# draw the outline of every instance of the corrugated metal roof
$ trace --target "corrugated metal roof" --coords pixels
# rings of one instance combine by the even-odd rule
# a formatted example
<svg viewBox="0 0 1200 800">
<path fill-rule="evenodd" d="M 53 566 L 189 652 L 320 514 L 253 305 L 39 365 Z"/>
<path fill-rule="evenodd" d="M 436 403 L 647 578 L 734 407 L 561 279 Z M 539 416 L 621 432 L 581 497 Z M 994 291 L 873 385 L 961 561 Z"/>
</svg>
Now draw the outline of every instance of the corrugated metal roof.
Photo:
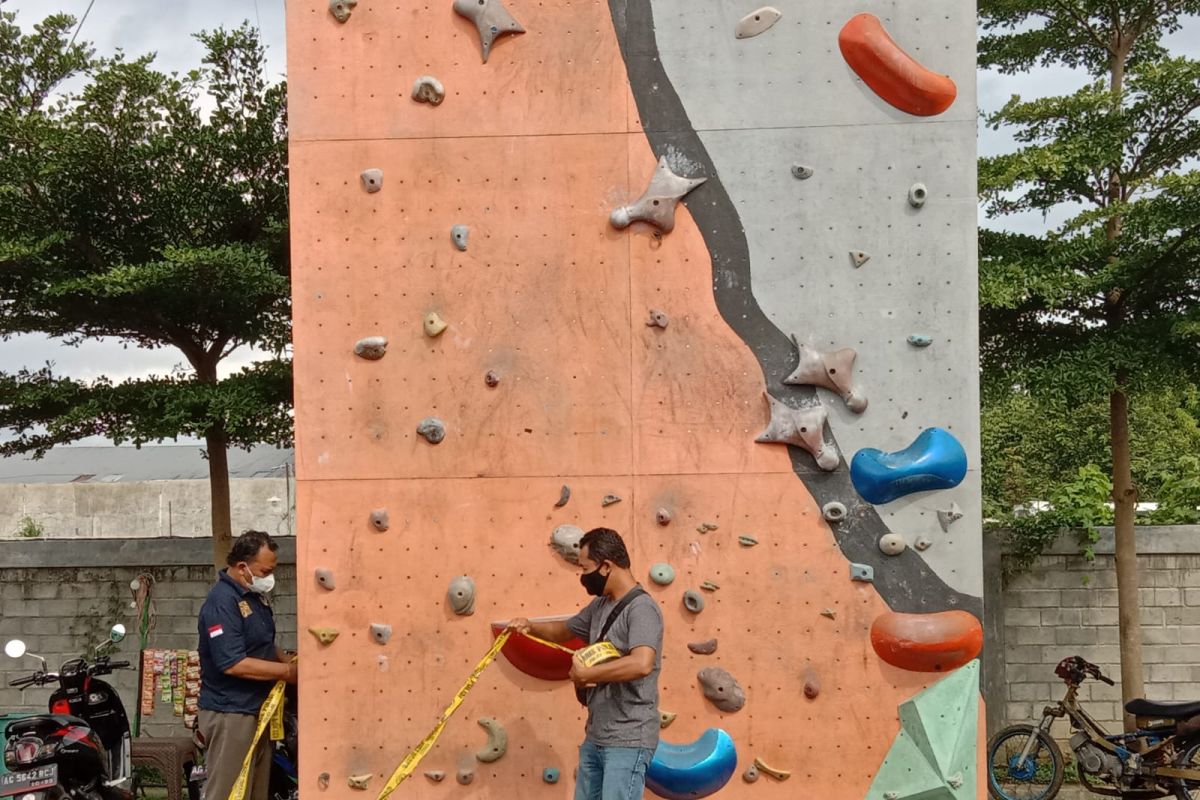
<svg viewBox="0 0 1200 800">
<path fill-rule="evenodd" d="M 0 483 L 55 483 L 84 482 L 99 483 L 186 479 L 208 479 L 208 465 L 201 447 L 184 445 L 124 447 L 56 447 L 38 461 L 26 456 L 0 457 Z M 293 450 L 260 446 L 248 451 L 233 448 L 228 451 L 229 471 L 232 478 L 283 477 L 286 469 L 294 472 Z"/>
</svg>

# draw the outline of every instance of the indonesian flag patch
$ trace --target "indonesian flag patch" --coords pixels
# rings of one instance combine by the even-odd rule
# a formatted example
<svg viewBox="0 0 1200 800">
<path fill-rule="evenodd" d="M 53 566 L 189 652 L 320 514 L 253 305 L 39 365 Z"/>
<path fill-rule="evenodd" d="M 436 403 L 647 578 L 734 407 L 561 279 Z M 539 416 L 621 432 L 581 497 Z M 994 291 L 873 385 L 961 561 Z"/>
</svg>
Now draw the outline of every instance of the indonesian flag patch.
<svg viewBox="0 0 1200 800">
<path fill-rule="evenodd" d="M 210 639 L 215 638 L 223 634 L 223 626 L 219 624 L 208 627 L 208 631 Z"/>
</svg>

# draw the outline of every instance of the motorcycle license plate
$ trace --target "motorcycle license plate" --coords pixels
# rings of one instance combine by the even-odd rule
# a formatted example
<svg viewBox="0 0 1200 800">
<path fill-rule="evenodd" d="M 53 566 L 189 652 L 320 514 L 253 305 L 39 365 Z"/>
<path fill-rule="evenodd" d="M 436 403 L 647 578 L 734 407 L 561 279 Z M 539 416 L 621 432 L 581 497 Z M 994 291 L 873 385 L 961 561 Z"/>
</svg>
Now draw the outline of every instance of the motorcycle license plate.
<svg viewBox="0 0 1200 800">
<path fill-rule="evenodd" d="M 55 785 L 58 781 L 57 764 L 48 764 L 30 770 L 0 774 L 0 797 L 4 797 L 47 788 Z"/>
</svg>

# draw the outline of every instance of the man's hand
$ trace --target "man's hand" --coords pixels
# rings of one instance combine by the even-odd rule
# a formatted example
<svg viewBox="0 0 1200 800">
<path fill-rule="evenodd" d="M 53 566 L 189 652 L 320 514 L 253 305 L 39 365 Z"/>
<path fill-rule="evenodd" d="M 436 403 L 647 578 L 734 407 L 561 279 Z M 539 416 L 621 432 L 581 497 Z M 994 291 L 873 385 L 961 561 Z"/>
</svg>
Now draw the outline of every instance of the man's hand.
<svg viewBox="0 0 1200 800">
<path fill-rule="evenodd" d="M 595 686 L 596 682 L 594 678 L 594 668 L 585 665 L 580 655 L 577 652 L 572 658 L 572 665 L 569 676 L 576 686 L 582 688 L 590 688 Z"/>
<path fill-rule="evenodd" d="M 285 664 L 286 671 L 283 680 L 290 684 L 296 684 L 298 681 L 298 662 L 294 661 L 290 661 Z"/>
<path fill-rule="evenodd" d="M 529 634 L 532 630 L 532 624 L 528 618 L 519 617 L 511 620 L 508 624 L 507 629 L 514 632 L 524 634 Z"/>
</svg>

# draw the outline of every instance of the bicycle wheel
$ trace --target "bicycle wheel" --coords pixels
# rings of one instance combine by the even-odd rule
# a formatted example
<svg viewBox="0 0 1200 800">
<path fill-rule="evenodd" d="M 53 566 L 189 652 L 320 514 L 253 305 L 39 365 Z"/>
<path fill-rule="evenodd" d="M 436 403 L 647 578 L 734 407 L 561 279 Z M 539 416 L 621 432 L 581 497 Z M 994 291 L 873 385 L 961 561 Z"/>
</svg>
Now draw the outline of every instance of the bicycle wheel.
<svg viewBox="0 0 1200 800">
<path fill-rule="evenodd" d="M 1200 769 L 1200 740 L 1195 740 L 1183 746 L 1172 764 L 1177 767 L 1187 769 Z M 1180 779 L 1175 781 L 1174 790 L 1175 795 L 1178 800 L 1200 800 L 1200 782 Z"/>
<path fill-rule="evenodd" d="M 988 788 L 990 796 L 999 800 L 1051 800 L 1060 790 L 1064 777 L 1064 760 L 1057 743 L 1046 733 L 1031 725 L 1017 725 L 1002 730 L 991 739 L 988 748 Z M 1031 734 L 1037 738 L 1022 764 L 1018 762 Z"/>
</svg>

